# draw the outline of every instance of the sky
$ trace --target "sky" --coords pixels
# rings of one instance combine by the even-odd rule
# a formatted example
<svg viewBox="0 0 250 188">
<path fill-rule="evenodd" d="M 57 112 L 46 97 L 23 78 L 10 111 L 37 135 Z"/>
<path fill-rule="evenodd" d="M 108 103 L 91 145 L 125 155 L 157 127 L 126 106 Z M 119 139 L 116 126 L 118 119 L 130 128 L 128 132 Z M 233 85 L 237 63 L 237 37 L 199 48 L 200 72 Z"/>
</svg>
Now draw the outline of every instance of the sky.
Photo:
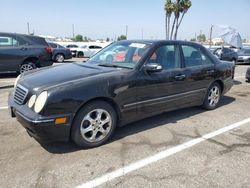
<svg viewBox="0 0 250 188">
<path fill-rule="evenodd" d="M 165 0 L 73 0 L 0 0 L 0 32 L 27 33 L 27 22 L 29 22 L 31 32 L 34 31 L 36 35 L 48 35 L 66 37 L 72 37 L 72 25 L 74 25 L 74 33 L 83 35 L 93 39 L 100 39 L 113 38 L 126 33 L 126 25 L 128 29 L 128 39 L 165 39 L 165 15 L 164 6 Z M 218 37 L 218 30 L 216 25 L 220 24 L 227 25 L 236 28 L 243 38 L 250 39 L 250 0 L 192 0 L 192 6 L 184 18 L 178 34 L 178 39 L 184 40 L 194 38 L 196 34 L 202 33 L 208 36 L 211 25 L 215 25 L 213 35 L 213 37 Z"/>
</svg>

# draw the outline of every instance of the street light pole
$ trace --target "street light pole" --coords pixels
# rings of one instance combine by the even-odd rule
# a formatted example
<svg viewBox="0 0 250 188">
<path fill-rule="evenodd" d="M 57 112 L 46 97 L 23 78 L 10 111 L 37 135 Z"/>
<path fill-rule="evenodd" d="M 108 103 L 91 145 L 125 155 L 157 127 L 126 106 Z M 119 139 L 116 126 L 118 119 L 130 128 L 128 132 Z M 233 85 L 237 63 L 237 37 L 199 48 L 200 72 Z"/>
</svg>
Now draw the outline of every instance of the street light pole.
<svg viewBox="0 0 250 188">
<path fill-rule="evenodd" d="M 126 39 L 128 39 L 128 25 L 126 25 Z"/>
<path fill-rule="evenodd" d="M 30 33 L 30 31 L 29 22 L 27 22 L 28 36 Z"/>
<path fill-rule="evenodd" d="M 72 28 L 73 40 L 75 37 L 74 28 L 74 24 L 72 24 Z"/>
<path fill-rule="evenodd" d="M 212 40 L 212 36 L 213 28 L 213 24 L 210 29 L 210 35 L 209 48 L 211 48 Z"/>
</svg>

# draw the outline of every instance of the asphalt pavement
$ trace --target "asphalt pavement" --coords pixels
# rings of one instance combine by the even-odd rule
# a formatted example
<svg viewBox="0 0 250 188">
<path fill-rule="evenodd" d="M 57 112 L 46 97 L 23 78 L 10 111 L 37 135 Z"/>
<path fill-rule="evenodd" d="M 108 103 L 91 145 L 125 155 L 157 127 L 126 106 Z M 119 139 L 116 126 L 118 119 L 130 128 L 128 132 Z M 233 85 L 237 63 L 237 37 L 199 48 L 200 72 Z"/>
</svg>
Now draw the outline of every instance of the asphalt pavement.
<svg viewBox="0 0 250 188">
<path fill-rule="evenodd" d="M 2 83 L 8 82 L 13 85 L 15 77 L 0 77 L 0 169 L 0 187 L 77 187 L 95 186 L 102 187 L 226 187 L 250 187 L 250 113 L 249 109 L 250 103 L 250 83 L 246 82 L 244 76 L 248 66 L 240 65 L 236 67 L 235 80 L 235 86 L 222 99 L 220 107 L 212 111 L 206 111 L 199 107 L 195 107 L 174 111 L 143 120 L 118 129 L 110 142 L 100 147 L 86 150 L 81 149 L 70 143 L 57 143 L 41 145 L 28 135 L 25 130 L 15 119 L 10 117 L 7 107 L 7 97 L 12 87 L 1 88 Z"/>
</svg>

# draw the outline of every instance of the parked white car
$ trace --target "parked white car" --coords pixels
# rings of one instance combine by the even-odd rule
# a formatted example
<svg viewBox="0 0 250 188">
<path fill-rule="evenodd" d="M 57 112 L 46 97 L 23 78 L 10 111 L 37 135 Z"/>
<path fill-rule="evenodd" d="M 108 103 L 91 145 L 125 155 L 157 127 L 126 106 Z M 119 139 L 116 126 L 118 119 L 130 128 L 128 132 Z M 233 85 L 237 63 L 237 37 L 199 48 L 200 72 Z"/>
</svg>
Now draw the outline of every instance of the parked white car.
<svg viewBox="0 0 250 188">
<path fill-rule="evenodd" d="M 108 62 L 112 62 L 116 54 L 118 54 L 120 52 L 125 52 L 129 49 L 123 46 L 116 46 L 115 48 L 111 49 L 109 50 L 111 51 L 107 51 L 100 56 L 100 60 Z"/>
<path fill-rule="evenodd" d="M 71 52 L 73 57 L 79 57 L 77 58 L 86 57 L 90 57 L 92 56 L 102 49 L 102 47 L 97 45 L 83 45 L 85 46 L 81 46 L 77 48 L 70 48 Z"/>
</svg>

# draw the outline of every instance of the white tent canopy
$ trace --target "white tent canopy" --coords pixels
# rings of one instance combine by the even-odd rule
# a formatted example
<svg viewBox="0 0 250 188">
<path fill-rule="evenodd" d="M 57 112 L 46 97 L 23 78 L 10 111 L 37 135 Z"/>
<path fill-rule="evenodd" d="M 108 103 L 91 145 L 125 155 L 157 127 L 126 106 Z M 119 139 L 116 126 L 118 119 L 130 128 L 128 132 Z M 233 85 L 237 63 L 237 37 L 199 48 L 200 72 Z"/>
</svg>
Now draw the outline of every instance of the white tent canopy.
<svg viewBox="0 0 250 188">
<path fill-rule="evenodd" d="M 237 30 L 227 25 L 219 25 L 217 26 L 219 29 L 219 35 L 223 40 L 226 43 L 237 48 L 241 48 L 243 47 L 242 42 L 242 40 L 240 34 L 236 31 Z"/>
</svg>

